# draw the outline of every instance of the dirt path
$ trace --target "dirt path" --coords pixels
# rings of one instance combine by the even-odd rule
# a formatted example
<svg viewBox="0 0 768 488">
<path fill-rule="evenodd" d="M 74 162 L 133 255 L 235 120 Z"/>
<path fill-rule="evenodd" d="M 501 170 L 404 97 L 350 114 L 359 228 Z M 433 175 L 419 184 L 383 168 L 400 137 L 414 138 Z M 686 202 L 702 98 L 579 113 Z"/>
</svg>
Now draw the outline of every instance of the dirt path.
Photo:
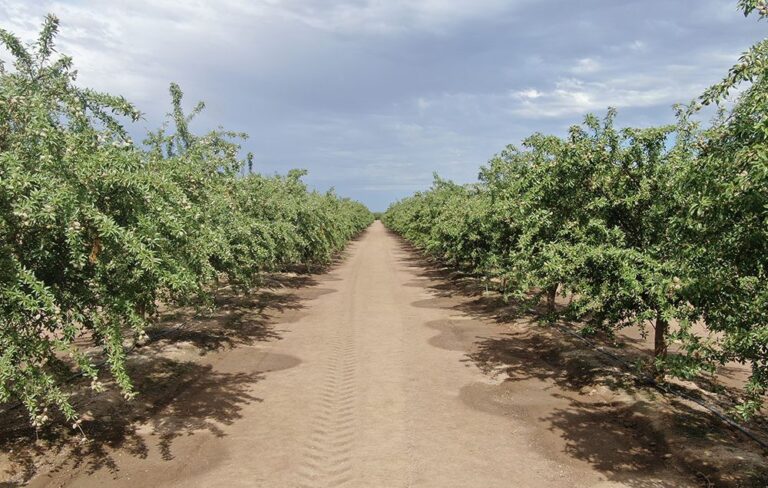
<svg viewBox="0 0 768 488">
<path fill-rule="evenodd" d="M 548 354 L 544 343 L 539 350 L 522 340 L 506 345 L 522 354 L 503 363 L 486 341 L 509 341 L 504 331 L 456 308 L 460 300 L 435 291 L 434 283 L 409 250 L 377 221 L 350 249 L 346 260 L 329 274 L 321 276 L 303 312 L 277 322 L 284 339 L 241 344 L 205 358 L 210 367 L 207 374 L 133 430 L 143 448 L 139 450 L 122 441 L 103 447 L 111 462 L 100 465 L 71 463 L 34 477 L 31 486 L 103 486 L 386 487 L 651 487 L 694 486 L 695 479 L 665 461 L 664 441 L 645 434 L 633 412 L 610 423 L 599 413 L 616 409 L 618 393 L 567 388 L 559 379 L 544 372 L 537 356 Z M 533 372 L 510 382 L 513 360 L 523 367 L 528 360 Z M 211 383 L 210 376 L 238 384 L 227 390 Z"/>
</svg>

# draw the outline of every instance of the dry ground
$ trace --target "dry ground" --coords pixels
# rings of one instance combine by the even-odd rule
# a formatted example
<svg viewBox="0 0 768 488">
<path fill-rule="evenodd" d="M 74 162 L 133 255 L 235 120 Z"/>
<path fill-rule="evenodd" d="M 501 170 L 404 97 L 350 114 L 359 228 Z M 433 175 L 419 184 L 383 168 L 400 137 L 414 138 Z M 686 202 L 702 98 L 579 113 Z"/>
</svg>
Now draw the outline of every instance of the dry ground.
<svg viewBox="0 0 768 488">
<path fill-rule="evenodd" d="M 631 375 L 556 330 L 538 325 L 529 317 L 505 317 L 496 302 L 430 266 L 378 222 L 350 247 L 344 261 L 325 275 L 283 277 L 277 287 L 248 297 L 223 296 L 219 312 L 154 340 L 131 359 L 141 396 L 129 405 L 112 395 L 83 395 L 76 402 L 94 418 L 84 424 L 90 440 L 82 443 L 54 429 L 34 436 L 17 413 L 0 418 L 0 486 L 49 486 L 440 487 L 604 487 L 767 486 L 766 453 L 697 408 L 637 386 Z M 184 316 L 165 317 L 168 326 Z"/>
</svg>

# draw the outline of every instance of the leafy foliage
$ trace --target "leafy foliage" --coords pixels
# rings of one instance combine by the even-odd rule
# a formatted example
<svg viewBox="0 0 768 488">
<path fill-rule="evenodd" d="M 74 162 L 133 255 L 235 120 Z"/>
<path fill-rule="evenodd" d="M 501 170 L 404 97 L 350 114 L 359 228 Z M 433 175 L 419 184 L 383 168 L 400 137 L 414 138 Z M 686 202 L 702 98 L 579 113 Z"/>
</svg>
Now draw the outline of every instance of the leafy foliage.
<svg viewBox="0 0 768 488">
<path fill-rule="evenodd" d="M 125 369 L 125 346 L 142 337 L 159 303 L 208 303 L 220 277 L 245 290 L 258 285 L 260 274 L 298 264 L 319 265 L 327 263 L 349 240 L 374 220 L 364 205 L 334 195 L 311 192 L 301 180 L 303 172 L 295 171 L 286 176 L 239 175 L 253 162 L 239 158 L 241 134 L 218 130 L 198 137 L 189 130 L 190 120 L 205 107 L 201 103 L 187 116 L 182 109 L 183 94 L 176 84 L 170 86 L 172 106 L 168 125 L 148 135 L 145 147 L 132 142 L 123 123 L 137 120 L 141 115 L 126 99 L 77 87 L 70 57 L 53 58 L 58 19 L 49 15 L 35 44 L 27 45 L 8 31 L 0 30 L 0 41 L 14 57 L 13 67 L 0 73 L 0 403 L 21 399 L 37 426 L 52 416 L 48 407 L 55 407 L 77 426 L 77 413 L 68 400 L 66 379 L 75 370 L 92 379 L 92 388 L 101 389 L 99 363 L 89 344 L 95 344 L 105 357 L 108 370 L 127 399 L 136 394 Z"/>
<path fill-rule="evenodd" d="M 688 378 L 730 360 L 751 364 L 752 371 L 739 412 L 746 418 L 760 407 L 768 385 L 768 138 L 768 42 L 761 41 L 744 54 L 723 81 L 713 86 L 689 106 L 680 108 L 676 126 L 615 129 L 615 111 L 609 110 L 603 121 L 590 114 L 563 138 L 536 134 L 523 141 L 521 150 L 510 145 L 481 169 L 479 183 L 463 186 L 437 179 L 431 189 L 393 204 L 382 218 L 385 224 L 424 250 L 449 263 L 467 268 L 495 282 L 505 295 L 527 303 L 546 297 L 553 314 L 556 292 L 573 298 L 563 313 L 585 322 L 585 332 L 600 330 L 608 332 L 631 325 L 655 331 L 655 359 L 649 369 L 659 381 L 667 374 Z M 702 106 L 720 105 L 720 117 L 704 131 L 692 119 Z M 745 14 L 767 15 L 766 2 L 741 0 L 739 6 Z M 703 323 L 709 332 L 702 336 L 693 332 L 695 323 Z M 728 96 L 747 85 L 731 106 Z M 675 354 L 666 354 L 669 343 L 676 343 Z"/>
</svg>

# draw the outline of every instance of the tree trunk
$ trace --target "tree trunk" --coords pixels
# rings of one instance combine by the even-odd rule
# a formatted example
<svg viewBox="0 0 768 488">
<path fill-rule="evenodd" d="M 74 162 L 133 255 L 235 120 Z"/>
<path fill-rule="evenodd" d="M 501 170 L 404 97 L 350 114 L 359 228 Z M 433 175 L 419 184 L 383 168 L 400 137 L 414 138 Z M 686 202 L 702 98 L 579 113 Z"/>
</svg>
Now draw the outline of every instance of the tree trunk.
<svg viewBox="0 0 768 488">
<path fill-rule="evenodd" d="M 554 313 L 555 311 L 556 300 L 556 296 L 558 288 L 558 284 L 555 284 L 547 288 L 546 292 L 547 296 L 547 309 L 548 313 Z"/>
<path fill-rule="evenodd" d="M 99 237 L 97 235 L 92 243 L 92 247 L 91 252 L 89 256 L 89 260 L 90 264 L 95 265 L 102 250 L 102 243 Z"/>
<path fill-rule="evenodd" d="M 664 380 L 665 371 L 663 365 L 659 366 L 657 363 L 658 360 L 664 360 L 667 355 L 667 348 L 666 337 L 669 325 L 667 321 L 662 318 L 661 313 L 658 313 L 655 324 L 654 343 L 654 363 L 652 369 L 654 380 L 660 382 Z"/>
</svg>

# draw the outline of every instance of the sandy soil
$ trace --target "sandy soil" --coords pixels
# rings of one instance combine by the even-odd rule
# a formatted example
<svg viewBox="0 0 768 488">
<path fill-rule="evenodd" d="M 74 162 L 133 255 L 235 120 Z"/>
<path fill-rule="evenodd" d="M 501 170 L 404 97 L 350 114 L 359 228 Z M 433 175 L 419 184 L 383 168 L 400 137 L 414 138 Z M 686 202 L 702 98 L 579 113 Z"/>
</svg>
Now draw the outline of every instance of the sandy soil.
<svg viewBox="0 0 768 488">
<path fill-rule="evenodd" d="M 426 266 L 419 256 L 377 222 L 349 250 L 343 262 L 326 274 L 281 285 L 286 287 L 245 300 L 231 299 L 214 318 L 195 322 L 174 336 L 156 341 L 131 364 L 143 395 L 128 408 L 115 398 L 81 399 L 96 419 L 85 424 L 91 440 L 78 446 L 53 434 L 31 443 L 29 435 L 3 424 L 0 486 L 59 486 L 436 487 L 611 487 L 764 486 L 765 454 L 694 407 L 654 395 L 635 385 L 630 376 L 573 341 L 524 317 L 502 320 L 483 297 L 459 289 L 440 271 Z"/>
</svg>

